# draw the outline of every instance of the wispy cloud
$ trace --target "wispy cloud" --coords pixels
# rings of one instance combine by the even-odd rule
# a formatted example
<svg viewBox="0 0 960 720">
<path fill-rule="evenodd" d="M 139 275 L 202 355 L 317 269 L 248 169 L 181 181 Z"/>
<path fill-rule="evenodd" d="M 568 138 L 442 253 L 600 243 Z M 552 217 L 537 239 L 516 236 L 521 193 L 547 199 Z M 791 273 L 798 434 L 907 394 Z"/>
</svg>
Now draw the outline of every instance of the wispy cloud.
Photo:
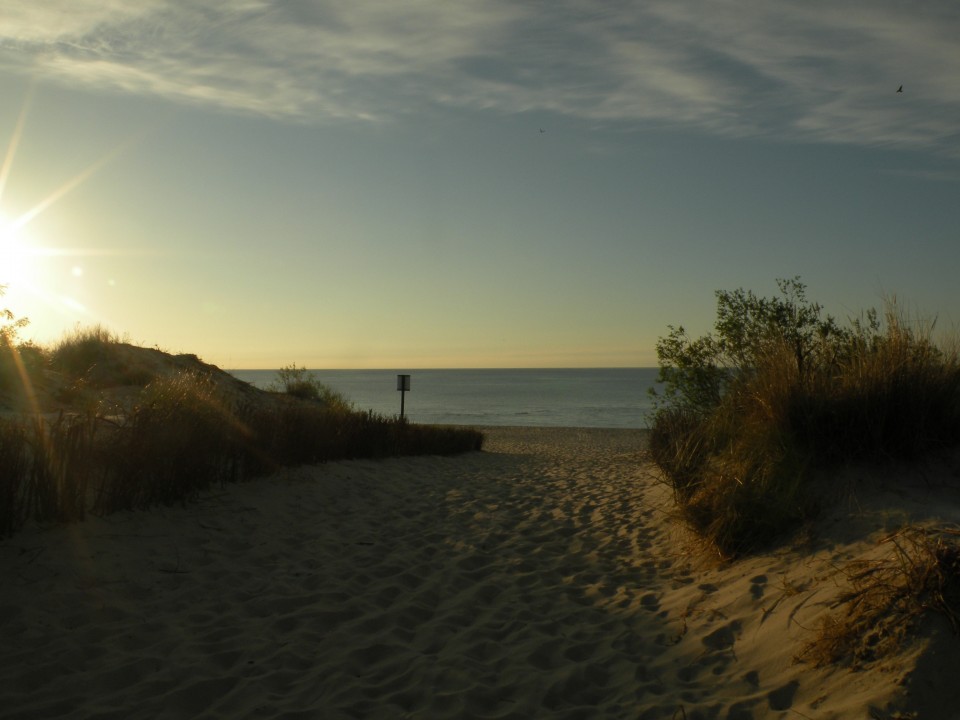
<svg viewBox="0 0 960 720">
<path fill-rule="evenodd" d="M 796 3 L 785 0 L 710 0 L 592 3 L 581 0 L 518 3 L 511 0 L 415 0 L 411 2 L 326 0 L 140 0 L 135 4 L 122 0 L 13 0 L 0 27 L 0 67 L 47 78 L 304 121 L 339 119 L 385 119 L 416 114 L 433 104 L 504 112 L 547 111 L 598 122 L 686 126 L 724 135 L 765 135 L 790 139 L 920 148 L 954 156 L 960 154 L 960 8 L 951 0 L 918 4 L 883 0 Z"/>
</svg>

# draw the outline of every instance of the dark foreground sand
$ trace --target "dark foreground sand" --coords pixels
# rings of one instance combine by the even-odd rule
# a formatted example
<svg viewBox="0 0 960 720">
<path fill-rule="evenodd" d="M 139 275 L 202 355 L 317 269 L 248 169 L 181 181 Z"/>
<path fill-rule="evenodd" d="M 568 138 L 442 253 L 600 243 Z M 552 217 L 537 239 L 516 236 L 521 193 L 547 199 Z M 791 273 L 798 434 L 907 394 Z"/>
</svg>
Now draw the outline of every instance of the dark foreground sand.
<svg viewBox="0 0 960 720">
<path fill-rule="evenodd" d="M 67 528 L 30 529 L 0 544 L 0 716 L 7 718 L 497 718 L 896 718 L 888 706 L 923 655 L 918 647 L 868 671 L 816 670 L 793 659 L 837 592 L 836 563 L 876 551 L 875 540 L 823 543 L 802 553 L 785 549 L 726 566 L 704 559 L 671 516 L 671 496 L 645 460 L 643 431 L 492 429 L 484 452 L 458 456 L 346 462 L 299 469 L 214 493 L 195 505 L 95 518 Z M 949 692 L 928 690 L 917 706 L 957 709 Z"/>
</svg>

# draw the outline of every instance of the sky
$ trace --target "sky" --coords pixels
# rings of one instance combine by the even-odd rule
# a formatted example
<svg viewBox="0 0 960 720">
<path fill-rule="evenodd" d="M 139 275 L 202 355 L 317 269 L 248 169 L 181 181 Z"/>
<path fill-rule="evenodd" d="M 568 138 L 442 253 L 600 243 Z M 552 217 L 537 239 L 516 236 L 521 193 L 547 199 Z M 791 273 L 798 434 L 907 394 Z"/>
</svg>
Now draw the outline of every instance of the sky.
<svg viewBox="0 0 960 720">
<path fill-rule="evenodd" d="M 78 328 L 99 324 L 134 344 L 193 354 L 224 368 L 600 367 L 656 365 L 656 340 L 678 324 L 695 336 L 712 329 L 717 291 L 744 288 L 773 296 L 777 278 L 801 277 L 812 299 L 843 320 L 894 295 L 908 310 L 954 330 L 960 320 L 960 9 L 955 1 L 616 0 L 612 2 L 487 0 L 1 0 L 0 18 L 0 281 L 8 286 L 0 305 L 31 321 L 22 337 L 49 346 Z"/>
</svg>

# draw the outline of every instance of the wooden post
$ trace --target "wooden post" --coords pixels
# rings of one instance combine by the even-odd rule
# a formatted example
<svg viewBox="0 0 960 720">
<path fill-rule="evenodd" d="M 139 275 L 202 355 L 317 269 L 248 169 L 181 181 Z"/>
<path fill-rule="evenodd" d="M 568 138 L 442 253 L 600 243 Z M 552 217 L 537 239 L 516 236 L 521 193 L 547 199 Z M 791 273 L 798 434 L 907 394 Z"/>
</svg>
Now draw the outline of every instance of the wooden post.
<svg viewBox="0 0 960 720">
<path fill-rule="evenodd" d="M 405 392 L 410 390 L 410 374 L 397 374 L 397 390 L 401 392 L 401 402 L 400 419 L 404 420 L 404 410 Z"/>
</svg>

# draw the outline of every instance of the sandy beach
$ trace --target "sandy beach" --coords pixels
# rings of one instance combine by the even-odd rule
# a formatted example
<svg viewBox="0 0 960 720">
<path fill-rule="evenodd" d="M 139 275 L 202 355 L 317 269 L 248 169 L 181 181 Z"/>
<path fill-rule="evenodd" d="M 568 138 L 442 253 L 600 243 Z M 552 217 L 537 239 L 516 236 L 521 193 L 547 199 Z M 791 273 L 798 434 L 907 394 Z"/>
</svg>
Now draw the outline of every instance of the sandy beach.
<svg viewBox="0 0 960 720">
<path fill-rule="evenodd" d="M 22 718 L 517 718 L 895 718 L 894 701 L 924 717 L 948 717 L 960 704 L 956 683 L 940 684 L 955 668 L 956 649 L 942 649 L 938 665 L 928 644 L 913 644 L 896 657 L 860 671 L 815 668 L 794 659 L 839 591 L 841 563 L 880 552 L 877 538 L 913 510 L 904 500 L 897 511 L 857 507 L 859 522 L 874 523 L 873 534 L 854 533 L 842 512 L 831 521 L 837 532 L 812 538 L 803 549 L 782 549 L 726 565 L 706 554 L 674 519 L 671 496 L 644 455 L 644 431 L 489 428 L 484 451 L 460 456 L 341 462 L 302 468 L 218 491 L 189 506 L 120 513 L 65 527 L 31 528 L 0 543 L 0 715 L 11 720 Z"/>
</svg>

